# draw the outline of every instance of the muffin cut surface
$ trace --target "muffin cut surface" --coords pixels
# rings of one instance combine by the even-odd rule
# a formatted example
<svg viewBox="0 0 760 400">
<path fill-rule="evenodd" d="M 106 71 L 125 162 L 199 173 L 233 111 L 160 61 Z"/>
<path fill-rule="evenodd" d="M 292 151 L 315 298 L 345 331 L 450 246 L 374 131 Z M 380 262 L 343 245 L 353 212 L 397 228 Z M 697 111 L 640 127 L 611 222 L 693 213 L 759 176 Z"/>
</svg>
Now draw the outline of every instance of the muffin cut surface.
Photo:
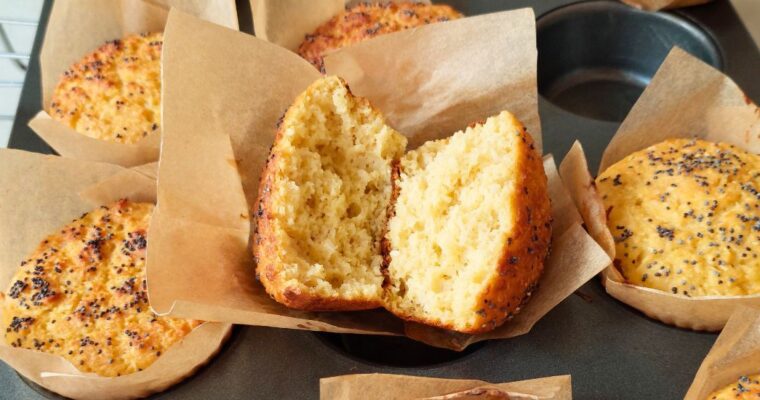
<svg viewBox="0 0 760 400">
<path fill-rule="evenodd" d="M 476 333 L 491 330 L 516 313 L 535 287 L 543 269 L 551 235 L 550 206 L 542 160 L 520 122 L 506 111 L 447 139 L 430 142 L 402 157 L 397 185 L 398 194 L 387 234 L 389 255 L 386 307 L 402 318 L 467 333 Z"/>
<path fill-rule="evenodd" d="M 313 310 L 351 310 L 381 307 L 383 276 L 381 272 L 382 257 L 380 248 L 392 189 L 391 181 L 392 165 L 403 153 L 407 139 L 385 124 L 381 114 L 364 99 L 353 96 L 344 82 L 338 77 L 327 77 L 317 81 L 296 99 L 283 118 L 260 183 L 254 250 L 257 260 L 257 274 L 269 294 L 279 302 L 293 308 Z"/>
</svg>

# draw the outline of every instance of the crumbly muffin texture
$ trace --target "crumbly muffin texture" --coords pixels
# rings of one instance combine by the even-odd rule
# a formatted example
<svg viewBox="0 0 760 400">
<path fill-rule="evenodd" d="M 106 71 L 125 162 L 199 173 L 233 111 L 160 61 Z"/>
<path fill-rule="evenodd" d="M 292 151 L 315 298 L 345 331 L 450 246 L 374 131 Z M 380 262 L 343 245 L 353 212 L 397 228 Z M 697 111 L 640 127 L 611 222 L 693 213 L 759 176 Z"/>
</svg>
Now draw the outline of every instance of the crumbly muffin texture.
<svg viewBox="0 0 760 400">
<path fill-rule="evenodd" d="M 480 124 L 476 124 L 445 139 L 428 143 L 402 157 L 398 182 L 398 196 L 394 204 L 387 235 L 389 255 L 386 308 L 402 318 L 465 333 L 478 333 L 491 330 L 516 314 L 535 288 L 541 275 L 551 236 L 550 203 L 542 160 L 525 128 L 511 113 L 504 111 Z"/>
<path fill-rule="evenodd" d="M 551 239 L 551 210 L 543 162 L 524 126 L 509 112 L 503 112 L 444 139 L 427 143 L 404 156 L 407 139 L 386 124 L 382 115 L 364 99 L 353 96 L 344 82 L 336 76 L 317 80 L 299 96 L 281 119 L 272 149 L 260 179 L 253 244 L 257 277 L 273 300 L 292 308 L 313 311 L 345 311 L 384 307 L 401 318 L 464 333 L 479 333 L 492 330 L 516 314 L 538 284 Z"/>
<path fill-rule="evenodd" d="M 323 56 L 331 51 L 363 41 L 380 35 L 399 31 L 432 23 L 446 21 L 461 18 L 461 14 L 447 5 L 434 5 L 410 2 L 390 2 L 388 3 L 361 3 L 345 10 L 334 17 L 307 36 L 298 49 L 298 54 L 307 60 L 324 73 Z"/>
<path fill-rule="evenodd" d="M 152 364 L 161 354 L 191 331 L 200 321 L 166 318 L 155 315 L 148 304 L 145 269 L 145 256 L 149 223 L 153 208 L 153 204 L 122 201 L 90 211 L 44 239 L 32 255 L 23 262 L 11 281 L 2 304 L 2 323 L 5 341 L 13 347 L 37 350 L 64 357 L 80 370 L 108 377 L 120 376 L 142 370 Z"/>
<path fill-rule="evenodd" d="M 711 394 L 706 400 L 755 400 L 760 399 L 760 374 L 756 375 L 750 376 L 742 376 L 735 382 Z"/>
<path fill-rule="evenodd" d="M 347 310 L 380 307 L 383 276 L 381 272 L 382 259 L 380 247 L 386 221 L 386 211 L 391 198 L 392 164 L 403 154 L 407 139 L 387 125 L 382 115 L 364 99 L 353 96 L 344 81 L 336 77 L 326 77 L 315 82 L 296 99 L 283 118 L 260 184 L 254 250 L 257 260 L 257 274 L 269 294 L 280 302 L 294 308 L 314 310 Z"/>
<path fill-rule="evenodd" d="M 760 157 L 728 144 L 694 139 L 670 139 L 632 154 L 610 167 L 595 180 L 606 209 L 608 226 L 617 244 L 614 264 L 629 283 L 687 297 L 747 295 L 760 293 Z"/>
<path fill-rule="evenodd" d="M 54 90 L 48 112 L 52 118 L 61 122 L 82 134 L 97 139 L 132 145 L 150 134 L 159 134 L 160 114 L 161 71 L 160 62 L 162 46 L 162 33 L 147 33 L 128 36 L 122 39 L 108 42 L 66 70 Z"/>
</svg>

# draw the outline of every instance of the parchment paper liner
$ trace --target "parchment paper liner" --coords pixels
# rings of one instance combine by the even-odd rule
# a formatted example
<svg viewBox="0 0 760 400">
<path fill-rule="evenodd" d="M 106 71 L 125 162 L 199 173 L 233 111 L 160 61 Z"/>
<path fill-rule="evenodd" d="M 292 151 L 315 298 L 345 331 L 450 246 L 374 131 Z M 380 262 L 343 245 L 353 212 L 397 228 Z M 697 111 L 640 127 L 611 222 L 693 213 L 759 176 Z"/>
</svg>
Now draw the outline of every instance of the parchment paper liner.
<svg viewBox="0 0 760 400">
<path fill-rule="evenodd" d="M 373 400 L 388 400 L 437 399 L 444 395 L 458 393 L 477 388 L 492 388 L 508 394 L 512 400 L 572 400 L 571 379 L 570 375 L 548 377 L 514 382 L 495 384 L 477 380 L 447 379 L 385 374 L 354 374 L 320 379 L 320 399 L 327 400 L 352 400 L 356 399 Z"/>
<path fill-rule="evenodd" d="M 679 48 L 674 48 L 668 56 L 624 121 L 603 154 L 599 172 L 633 152 L 640 150 L 669 138 L 680 137 L 697 137 L 713 141 L 727 142 L 754 153 L 760 152 L 760 111 L 732 80 Z M 603 273 L 603 282 L 610 295 L 654 318 L 679 327 L 700 330 L 716 331 L 721 329 L 735 308 L 741 305 L 760 307 L 760 295 L 730 296 L 684 297 L 653 289 L 627 284 L 619 271 L 611 265 Z M 574 147 L 563 162 L 560 170 L 591 234 L 613 259 L 615 251 L 612 235 L 606 227 L 606 217 L 603 204 L 596 191 L 582 151 L 579 147 Z"/>
<path fill-rule="evenodd" d="M 152 134 L 134 144 L 123 144 L 90 138 L 51 118 L 45 111 L 49 106 L 54 89 L 64 71 L 72 64 L 108 41 L 121 38 L 129 34 L 163 31 L 170 7 L 176 7 L 206 20 L 235 29 L 239 28 L 235 0 L 67 0 L 53 3 L 40 54 L 40 63 L 43 109 L 29 122 L 29 126 L 59 154 L 71 158 L 112 163 L 127 166 L 138 165 L 157 160 L 159 155 L 159 134 Z"/>
<path fill-rule="evenodd" d="M 155 201 L 155 181 L 149 177 L 150 166 L 130 170 L 114 165 L 74 160 L 20 151 L 1 149 L 0 157 L 0 223 L 0 289 L 5 291 L 20 262 L 33 251 L 44 237 L 82 214 L 96 207 L 125 197 L 137 201 Z M 231 325 L 223 323 L 204 323 L 168 350 L 151 365 L 142 371 L 115 378 L 108 378 L 81 372 L 64 358 L 47 353 L 10 347 L 0 337 L 0 358 L 28 379 L 63 396 L 80 399 L 119 399 L 141 397 L 163 390 L 190 375 L 216 353 L 231 330 Z M 87 201 L 79 195 L 85 192 Z"/>
<path fill-rule="evenodd" d="M 634 7 L 650 11 L 655 11 L 665 9 L 671 9 L 691 6 L 703 4 L 713 1 L 714 0 L 621 0 L 622 2 Z"/>
<path fill-rule="evenodd" d="M 740 306 L 731 316 L 708 354 L 703 361 L 684 400 L 707 400 L 709 395 L 713 392 L 737 381 L 739 377 L 760 374 L 760 309 Z"/>
<path fill-rule="evenodd" d="M 173 315 L 254 325 L 348 333 L 403 334 L 402 322 L 386 312 L 310 313 L 290 310 L 271 300 L 254 278 L 254 267 L 249 245 L 249 205 L 253 208 L 260 174 L 275 132 L 274 124 L 297 95 L 320 74 L 298 56 L 278 46 L 204 22 L 180 12 L 171 11 L 164 44 L 163 124 L 162 155 L 159 164 L 158 206 L 152 222 L 148 253 L 149 296 L 155 310 Z M 540 141 L 536 100 L 534 15 L 527 9 L 469 18 L 388 35 L 337 52 L 326 59 L 327 71 L 345 77 L 355 94 L 368 97 L 415 146 L 425 139 L 447 136 L 455 130 L 504 109 L 514 110 L 520 119 L 533 122 L 533 137 Z M 415 330 L 413 337 L 433 345 L 460 349 L 477 340 L 523 335 L 545 313 L 607 265 L 610 259 L 581 227 L 580 218 L 549 157 L 546 163 L 554 199 L 555 237 L 541 287 L 515 319 L 489 334 L 476 336 L 460 335 L 448 336 L 440 332 Z M 393 48 L 393 62 L 384 55 Z"/>
<path fill-rule="evenodd" d="M 378 3 L 403 2 L 430 3 L 430 0 L 376 0 L 370 1 L 350 0 L 250 0 L 253 17 L 255 35 L 259 38 L 281 46 L 293 51 L 296 51 L 307 35 L 313 32 L 321 25 L 348 7 L 360 2 Z"/>
</svg>

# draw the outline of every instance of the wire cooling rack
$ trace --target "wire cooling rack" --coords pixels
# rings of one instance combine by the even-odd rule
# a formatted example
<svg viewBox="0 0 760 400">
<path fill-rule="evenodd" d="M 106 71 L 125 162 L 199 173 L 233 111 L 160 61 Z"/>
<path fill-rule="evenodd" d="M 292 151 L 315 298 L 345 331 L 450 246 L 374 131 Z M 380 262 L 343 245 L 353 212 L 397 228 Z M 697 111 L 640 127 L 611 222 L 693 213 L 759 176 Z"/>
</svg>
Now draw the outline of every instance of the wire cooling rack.
<svg viewBox="0 0 760 400">
<path fill-rule="evenodd" d="M 23 54 L 16 51 L 6 32 L 5 27 L 9 25 L 37 27 L 36 22 L 5 18 L 0 18 L 0 42 L 7 51 L 0 51 L 0 59 L 6 59 L 10 60 L 20 69 L 25 72 L 27 69 L 30 56 L 27 54 Z M 0 79 L 0 92 L 9 88 L 20 88 L 23 84 L 23 80 L 16 80 Z M 0 120 L 14 120 L 14 114 L 0 114 Z"/>
</svg>

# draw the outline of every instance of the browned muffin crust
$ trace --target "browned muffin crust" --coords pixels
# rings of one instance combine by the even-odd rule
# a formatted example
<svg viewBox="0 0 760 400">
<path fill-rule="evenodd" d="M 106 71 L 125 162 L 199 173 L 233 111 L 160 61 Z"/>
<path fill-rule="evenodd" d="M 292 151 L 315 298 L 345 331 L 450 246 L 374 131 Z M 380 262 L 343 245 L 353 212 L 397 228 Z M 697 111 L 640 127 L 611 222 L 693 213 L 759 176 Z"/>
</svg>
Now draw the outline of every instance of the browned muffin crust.
<svg viewBox="0 0 760 400">
<path fill-rule="evenodd" d="M 133 145 L 146 136 L 159 133 L 160 115 L 161 70 L 160 63 L 163 36 L 161 32 L 131 35 L 124 38 L 107 42 L 66 70 L 54 90 L 48 112 L 54 119 L 70 127 L 79 133 L 96 139 Z"/>
<path fill-rule="evenodd" d="M 607 225 L 615 240 L 616 254 L 613 263 L 628 283 L 683 297 L 726 296 L 746 296 L 760 293 L 760 156 L 730 144 L 685 138 L 671 138 L 631 154 L 606 169 L 595 181 L 606 210 Z"/>
<path fill-rule="evenodd" d="M 199 325 L 200 321 L 163 317 L 154 314 L 148 304 L 145 259 L 148 226 L 154 205 L 121 200 L 113 204 L 90 211 L 44 239 L 35 252 L 23 262 L 11 281 L 1 306 L 5 341 L 13 347 L 37 350 L 63 357 L 83 372 L 93 372 L 102 376 L 113 377 L 140 371 L 153 363 L 164 352 Z"/>
<path fill-rule="evenodd" d="M 305 39 L 298 48 L 298 54 L 307 60 L 324 73 L 323 56 L 331 51 L 381 35 L 433 23 L 461 18 L 462 14 L 447 5 L 432 5 L 420 3 L 406 2 L 408 3 L 390 3 L 378 4 L 362 3 L 347 9 L 334 17 L 318 28 L 312 34 L 306 35 Z"/>
</svg>

